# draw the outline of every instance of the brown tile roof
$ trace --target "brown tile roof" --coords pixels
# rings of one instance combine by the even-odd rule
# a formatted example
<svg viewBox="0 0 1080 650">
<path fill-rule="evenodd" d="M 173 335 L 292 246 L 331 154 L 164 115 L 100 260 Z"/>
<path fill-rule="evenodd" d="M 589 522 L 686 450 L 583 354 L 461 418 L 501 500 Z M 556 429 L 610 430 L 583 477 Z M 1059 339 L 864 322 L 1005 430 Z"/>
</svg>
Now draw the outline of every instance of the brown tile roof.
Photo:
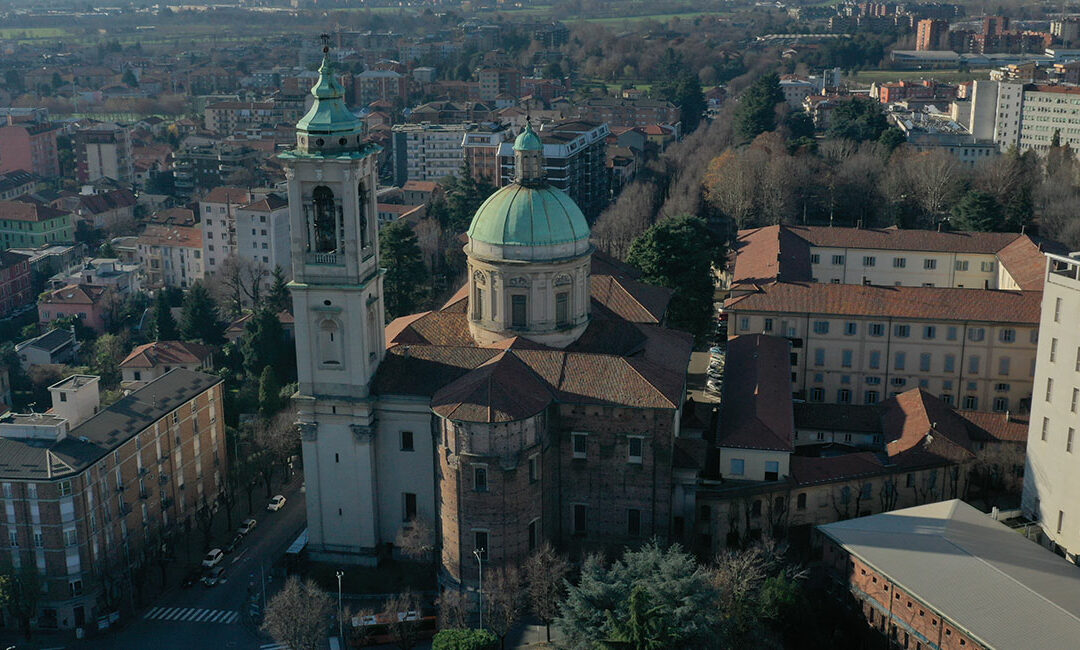
<svg viewBox="0 0 1080 650">
<path fill-rule="evenodd" d="M 242 209 L 251 211 L 262 212 L 269 212 L 283 208 L 288 206 L 288 201 L 281 196 L 275 193 L 270 193 L 260 200 L 244 205 Z"/>
<path fill-rule="evenodd" d="M 136 198 L 130 190 L 119 189 L 91 195 L 79 195 L 79 209 L 93 214 L 99 214 L 121 208 L 132 207 L 137 203 Z"/>
<path fill-rule="evenodd" d="M 977 232 L 941 232 L 929 230 L 910 230 L 893 227 L 880 229 L 824 227 L 816 226 L 784 226 L 784 228 L 804 239 L 812 245 L 818 247 L 865 248 L 935 252 L 949 252 L 979 254 L 994 254 L 1022 235 L 1015 233 Z"/>
<path fill-rule="evenodd" d="M 174 225 L 149 224 L 137 240 L 137 245 L 158 246 L 168 246 L 201 249 L 202 245 L 202 232 L 200 228 Z"/>
<path fill-rule="evenodd" d="M 881 459 L 874 452 L 861 452 L 829 457 L 809 457 L 793 455 L 789 461 L 789 475 L 797 485 L 804 486 L 877 475 L 884 473 L 885 466 Z"/>
<path fill-rule="evenodd" d="M 202 362 L 212 354 L 212 349 L 202 344 L 182 341 L 159 341 L 145 344 L 137 347 L 120 363 L 120 368 L 152 368 L 162 365 L 196 364 Z"/>
<path fill-rule="evenodd" d="M 998 261 L 1022 290 L 1042 291 L 1046 269 L 1046 259 L 1043 253 L 1048 252 L 1060 254 L 1067 254 L 1068 250 L 1063 246 L 1052 241 L 1036 240 L 1026 236 L 1021 236 L 997 252 Z"/>
<path fill-rule="evenodd" d="M 781 226 L 771 226 L 739 231 L 733 251 L 736 255 L 735 268 L 732 284 L 763 284 L 774 280 L 787 281 L 806 281 L 812 278 L 809 247 L 805 241 Z"/>
<path fill-rule="evenodd" d="M 988 442 L 1014 442 L 1019 443 L 1026 442 L 1028 434 L 1029 418 L 1025 416 L 1008 413 L 960 410 L 956 412 L 968 422 L 968 435 L 973 441 Z"/>
<path fill-rule="evenodd" d="M 213 189 L 201 200 L 202 202 L 217 203 L 231 203 L 239 205 L 243 205 L 249 203 L 252 199 L 251 193 L 248 190 L 234 187 L 221 186 Z"/>
<path fill-rule="evenodd" d="M 829 404 L 800 402 L 794 404 L 794 420 L 796 428 L 873 433 L 881 433 L 882 429 L 880 405 Z"/>
<path fill-rule="evenodd" d="M 728 342 L 722 405 L 717 443 L 721 447 L 790 451 L 794 451 L 794 425 L 790 375 L 790 342 L 782 338 L 757 334 L 738 336 Z"/>
<path fill-rule="evenodd" d="M 606 307 L 619 317 L 631 322 L 648 323 L 658 323 L 662 322 L 672 295 L 672 290 L 643 283 L 639 280 L 640 274 L 634 269 L 601 254 L 593 253 L 591 269 L 590 291 L 593 299 Z"/>
<path fill-rule="evenodd" d="M 157 211 L 149 217 L 148 222 L 155 224 L 162 224 L 178 226 L 192 226 L 196 223 L 194 211 L 186 208 L 176 207 Z"/>
<path fill-rule="evenodd" d="M 450 420 L 491 423 L 516 421 L 530 417 L 543 411 L 554 399 L 548 384 L 538 377 L 533 370 L 514 354 L 508 351 L 503 351 L 470 372 L 438 390 L 431 399 L 431 408 L 439 416 Z"/>
<path fill-rule="evenodd" d="M 884 435 L 889 455 L 895 456 L 913 449 L 920 449 L 953 460 L 959 460 L 973 455 L 973 445 L 968 433 L 967 421 L 960 416 L 947 404 L 920 388 L 916 388 L 905 392 L 882 403 Z"/>
<path fill-rule="evenodd" d="M 106 291 L 106 287 L 97 285 L 79 284 L 71 284 L 46 294 L 44 298 L 43 302 L 47 304 L 83 304 L 92 305 L 97 303 Z"/>
<path fill-rule="evenodd" d="M 29 222 L 38 222 L 71 214 L 67 211 L 56 209 L 48 206 L 30 201 L 14 200 L 12 201 L 0 201 L 0 220 L 7 220 Z"/>
<path fill-rule="evenodd" d="M 433 192 L 437 191 L 439 187 L 438 182 L 430 181 L 408 180 L 402 187 L 403 190 L 408 191 Z"/>
<path fill-rule="evenodd" d="M 1038 325 L 1040 317 L 1041 291 L 1005 291 L 934 287 L 901 287 L 798 282 L 779 282 L 760 286 L 750 293 L 729 299 L 725 305 L 732 311 L 759 311 L 783 313 L 957 321 L 972 321 L 992 323 L 1013 323 Z"/>
</svg>

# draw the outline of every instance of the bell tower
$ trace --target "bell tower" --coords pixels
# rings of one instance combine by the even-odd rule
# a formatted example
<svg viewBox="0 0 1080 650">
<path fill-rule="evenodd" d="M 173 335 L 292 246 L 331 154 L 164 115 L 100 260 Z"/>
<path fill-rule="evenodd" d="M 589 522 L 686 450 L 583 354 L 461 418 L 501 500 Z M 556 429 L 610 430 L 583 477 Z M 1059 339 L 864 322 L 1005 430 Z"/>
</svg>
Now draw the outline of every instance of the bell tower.
<svg viewBox="0 0 1080 650">
<path fill-rule="evenodd" d="M 373 561 L 378 529 L 375 490 L 374 410 L 369 394 L 369 385 L 384 355 L 384 310 L 376 235 L 377 146 L 362 143 L 362 125 L 345 104 L 343 87 L 335 75 L 327 39 L 324 35 L 323 58 L 311 108 L 297 124 L 296 148 L 278 156 L 286 170 L 290 215 L 293 280 L 290 285 L 294 308 L 299 391 L 294 395 L 303 447 L 311 554 L 351 562 Z"/>
</svg>

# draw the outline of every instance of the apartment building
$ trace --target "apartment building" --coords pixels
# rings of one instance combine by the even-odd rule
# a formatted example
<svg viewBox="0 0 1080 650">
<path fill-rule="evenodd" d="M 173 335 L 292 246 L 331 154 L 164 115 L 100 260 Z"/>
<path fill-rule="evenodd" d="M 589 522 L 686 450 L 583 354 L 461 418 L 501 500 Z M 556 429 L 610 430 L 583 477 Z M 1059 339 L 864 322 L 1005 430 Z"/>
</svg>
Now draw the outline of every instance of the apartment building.
<svg viewBox="0 0 1080 650">
<path fill-rule="evenodd" d="M 0 201 L 0 248 L 37 248 L 59 242 L 74 242 L 74 215 L 69 211 L 57 209 L 33 202 L 15 200 L 13 201 Z"/>
<path fill-rule="evenodd" d="M 0 250 L 0 318 L 7 318 L 16 311 L 32 303 L 34 297 L 31 290 L 31 273 L 28 255 L 20 254 L 5 250 Z"/>
<path fill-rule="evenodd" d="M 5 201 L 11 200 L 29 193 L 33 192 L 36 187 L 41 180 L 36 174 L 24 170 L 20 168 L 9 172 L 0 172 L 0 200 Z M 4 145 L 0 141 L 0 150 L 2 150 Z"/>
<path fill-rule="evenodd" d="M 48 414 L 7 414 L 0 422 L 0 483 L 5 511 L 0 538 L 0 551 L 15 568 L 34 565 L 43 579 L 43 591 L 33 623 L 37 628 L 67 629 L 91 626 L 99 615 L 113 611 L 117 599 L 133 598 L 130 571 L 170 548 L 176 536 L 191 528 L 197 509 L 214 504 L 226 474 L 225 436 L 220 411 L 222 400 L 220 377 L 177 368 L 107 407 L 100 408 L 97 376 L 74 375 L 50 387 L 54 406 Z M 6 625 L 14 624 L 5 609 Z"/>
<path fill-rule="evenodd" d="M 50 179 L 58 177 L 60 173 L 57 140 L 60 128 L 47 121 L 40 122 L 32 121 L 7 123 L 0 117 L 0 150 L 3 154 L 0 158 L 0 173 L 7 173 L 22 170 L 33 173 L 42 178 Z"/>
<path fill-rule="evenodd" d="M 1045 287 L 1040 322 L 1040 335 L 1028 445 L 1023 501 L 1023 509 L 1028 517 L 1040 523 L 1047 544 L 1063 553 L 1071 561 L 1076 562 L 1080 551 L 1080 475 L 1077 471 L 1080 442 L 1075 439 L 1080 425 L 1080 330 L 1077 325 L 1080 308 L 1080 256 L 1074 253 L 1067 256 L 1048 254 L 1045 270 Z"/>
<path fill-rule="evenodd" d="M 249 190 L 240 188 L 223 186 L 214 188 L 199 202 L 199 212 L 202 228 L 203 259 L 205 260 L 205 273 L 212 275 L 227 257 L 236 251 L 236 212 L 238 208 L 251 203 L 255 198 Z"/>
<path fill-rule="evenodd" d="M 993 138 L 1003 152 L 1013 146 L 1022 151 L 1032 150 L 1045 155 L 1056 133 L 1062 145 L 1067 144 L 1075 150 L 1080 143 L 1080 86 L 1072 84 L 1038 83 L 1024 83 L 1020 81 L 979 80 L 975 82 L 971 110 L 972 120 L 971 133 L 993 133 Z"/>
<path fill-rule="evenodd" d="M 105 285 L 71 284 L 58 289 L 45 292 L 39 297 L 38 306 L 39 324 L 43 329 L 59 318 L 76 318 L 86 327 L 99 334 L 105 333 L 115 296 Z"/>
<path fill-rule="evenodd" d="M 400 186 L 409 180 L 436 181 L 459 174 L 464 159 L 463 144 L 466 132 L 480 131 L 482 127 L 475 123 L 441 124 L 403 124 L 392 126 L 392 154 L 394 184 Z"/>
<path fill-rule="evenodd" d="M 134 163 L 132 153 L 130 128 L 117 124 L 102 123 L 76 132 L 73 138 L 77 161 L 76 170 L 77 180 L 81 183 L 91 183 L 103 178 L 108 178 L 123 183 L 131 183 L 134 179 Z"/>
<path fill-rule="evenodd" d="M 399 101 L 403 103 L 408 99 L 409 80 L 408 76 L 394 69 L 374 69 L 365 71 L 354 76 L 354 90 L 356 103 L 360 106 L 366 106 L 376 101 L 381 100 L 392 102 Z"/>
<path fill-rule="evenodd" d="M 679 123 L 681 119 L 678 107 L 665 100 L 600 97 L 592 98 L 576 103 L 574 107 L 577 116 L 580 120 L 607 124 L 612 127 L 621 126 L 638 127 L 653 124 L 665 124 L 674 125 Z"/>
<path fill-rule="evenodd" d="M 288 201 L 284 196 L 274 193 L 269 193 L 264 196 L 235 210 L 236 253 L 271 271 L 279 267 L 287 276 L 291 277 L 290 227 Z"/>
<path fill-rule="evenodd" d="M 776 226 L 739 232 L 730 297 L 726 304 L 731 334 L 771 333 L 792 339 L 791 372 L 794 392 L 813 402 L 873 403 L 917 386 L 961 408 L 1001 411 L 1027 410 L 1030 406 L 1043 279 L 1041 249 L 1060 249 L 1057 244 L 1013 233 L 972 233 Z"/>
<path fill-rule="evenodd" d="M 265 125 L 274 125 L 282 121 L 281 109 L 272 100 L 263 102 L 217 102 L 207 105 L 204 112 L 206 129 L 222 135 L 228 135 L 247 128 Z"/>
<path fill-rule="evenodd" d="M 477 71 L 477 76 L 479 83 L 479 96 L 482 101 L 492 102 L 501 97 L 508 97 L 516 99 L 521 95 L 522 72 L 516 68 L 507 68 L 491 66 L 486 66 Z"/>
<path fill-rule="evenodd" d="M 544 148 L 546 178 L 550 185 L 566 192 L 580 208 L 587 218 L 594 219 L 610 203 L 611 197 L 609 172 L 607 166 L 607 139 L 611 134 L 607 124 L 603 123 L 575 120 L 544 124 L 538 132 Z M 500 144 L 499 153 L 501 168 L 500 186 L 510 185 L 514 179 L 514 150 L 511 141 Z"/>
<path fill-rule="evenodd" d="M 239 142 L 216 142 L 211 144 L 186 147 L 177 153 L 173 165 L 176 190 L 178 194 L 189 196 L 202 190 L 219 186 L 235 173 L 242 171 L 253 171 L 266 157 L 265 153 Z"/>
<path fill-rule="evenodd" d="M 468 165 L 474 178 L 483 179 L 492 184 L 501 184 L 501 166 L 500 149 L 503 143 L 509 142 L 515 134 L 510 128 L 501 128 L 481 129 L 465 132 L 462 144 L 465 164 Z"/>
<path fill-rule="evenodd" d="M 136 240 L 136 249 L 139 262 L 145 275 L 145 284 L 147 288 L 154 289 L 162 287 L 187 288 L 195 281 L 204 278 L 206 270 L 203 246 L 202 230 L 196 227 L 150 224 Z"/>
</svg>

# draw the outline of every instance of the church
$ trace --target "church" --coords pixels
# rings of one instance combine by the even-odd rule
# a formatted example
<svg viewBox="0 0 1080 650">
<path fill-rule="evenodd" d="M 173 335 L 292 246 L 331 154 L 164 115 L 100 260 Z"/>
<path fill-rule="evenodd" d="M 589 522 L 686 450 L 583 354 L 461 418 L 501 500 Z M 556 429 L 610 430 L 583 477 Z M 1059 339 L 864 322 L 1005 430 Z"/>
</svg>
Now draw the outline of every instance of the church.
<svg viewBox="0 0 1080 650">
<path fill-rule="evenodd" d="M 435 532 L 440 584 L 451 589 L 477 585 L 479 555 L 486 566 L 520 562 L 545 541 L 573 556 L 680 534 L 681 513 L 673 511 L 677 449 L 692 337 L 664 326 L 671 291 L 639 282 L 634 271 L 594 253 L 587 221 L 568 195 L 546 184 L 542 141 L 529 124 L 514 142 L 516 180 L 492 194 L 476 213 L 466 236 L 467 280 L 442 307 L 385 323 L 375 204 L 377 148 L 363 143 L 361 124 L 347 108 L 328 56 L 324 57 L 311 108 L 298 124 L 296 148 L 280 155 L 288 179 L 299 388 L 295 397 L 304 458 L 310 553 L 317 560 L 369 565 L 390 554 L 401 530 L 425 520 Z"/>
</svg>

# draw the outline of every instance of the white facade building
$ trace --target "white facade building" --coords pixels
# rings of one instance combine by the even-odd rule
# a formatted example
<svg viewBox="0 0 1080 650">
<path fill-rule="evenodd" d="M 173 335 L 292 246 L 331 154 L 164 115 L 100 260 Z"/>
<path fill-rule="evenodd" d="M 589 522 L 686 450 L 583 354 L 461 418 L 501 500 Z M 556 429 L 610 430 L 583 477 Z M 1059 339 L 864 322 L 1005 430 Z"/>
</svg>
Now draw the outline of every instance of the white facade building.
<svg viewBox="0 0 1080 650">
<path fill-rule="evenodd" d="M 1040 333 L 1024 479 L 1023 508 L 1027 517 L 1039 522 L 1048 541 L 1064 550 L 1067 558 L 1075 562 L 1080 551 L 1080 444 L 1077 433 L 1080 428 L 1080 301 L 1080 256 L 1074 253 L 1069 256 L 1048 254 L 1040 324 Z"/>
<path fill-rule="evenodd" d="M 272 193 L 235 210 L 236 253 L 271 272 L 274 268 L 281 268 L 289 278 L 292 274 L 289 207 L 287 199 L 279 195 Z"/>
<path fill-rule="evenodd" d="M 236 209 L 252 202 L 253 196 L 249 191 L 241 188 L 217 187 L 199 202 L 199 218 L 202 230 L 203 257 L 206 265 L 206 273 L 210 275 L 214 274 L 225 258 L 236 251 Z"/>
</svg>

